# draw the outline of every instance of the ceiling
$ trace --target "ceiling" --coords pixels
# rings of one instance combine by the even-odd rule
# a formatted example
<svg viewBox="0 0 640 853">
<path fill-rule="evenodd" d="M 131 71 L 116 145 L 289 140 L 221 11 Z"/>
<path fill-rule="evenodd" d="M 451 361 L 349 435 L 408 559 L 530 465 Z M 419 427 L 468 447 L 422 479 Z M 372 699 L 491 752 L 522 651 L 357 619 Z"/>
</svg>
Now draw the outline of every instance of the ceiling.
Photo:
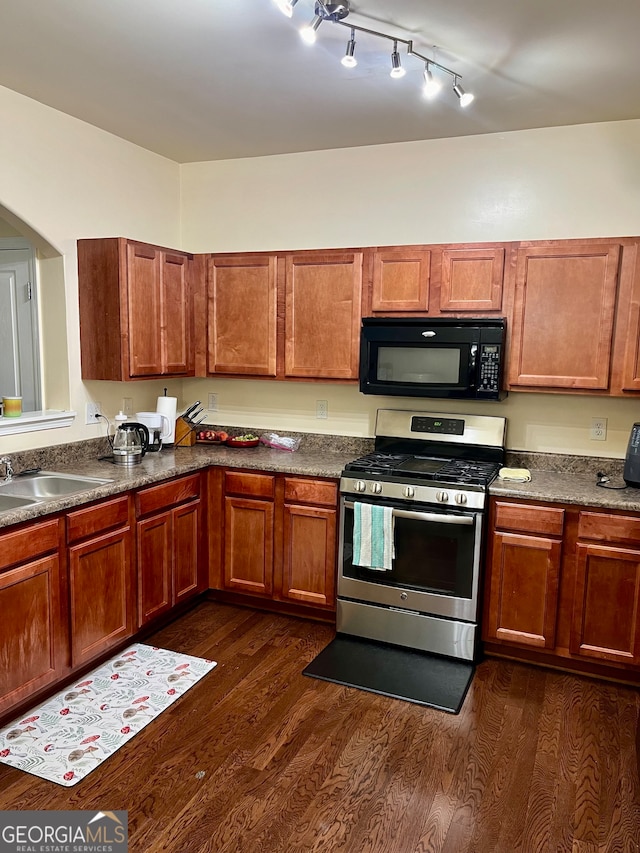
<svg viewBox="0 0 640 853">
<path fill-rule="evenodd" d="M 181 163 L 459 136 L 541 127 L 640 118 L 640 2 L 636 0 L 518 0 L 352 0 L 349 22 L 413 40 L 415 49 L 461 75 L 461 84 L 477 98 L 464 110 L 451 90 L 452 78 L 443 75 L 444 88 L 437 100 L 428 101 L 422 94 L 424 64 L 399 47 L 406 76 L 399 80 L 389 78 L 391 42 L 356 33 L 357 68 L 345 69 L 341 64 L 350 30 L 324 21 L 314 46 L 305 45 L 296 30 L 313 18 L 314 0 L 299 0 L 290 20 L 269 0 L 1 0 L 0 84 Z"/>
</svg>

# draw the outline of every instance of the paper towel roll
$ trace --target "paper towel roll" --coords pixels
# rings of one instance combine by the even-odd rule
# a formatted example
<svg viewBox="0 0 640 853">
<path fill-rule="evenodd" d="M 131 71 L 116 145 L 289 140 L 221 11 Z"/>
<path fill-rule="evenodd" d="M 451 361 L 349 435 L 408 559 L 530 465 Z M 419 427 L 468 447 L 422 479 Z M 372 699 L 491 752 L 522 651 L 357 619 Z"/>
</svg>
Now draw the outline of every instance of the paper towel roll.
<svg viewBox="0 0 640 853">
<path fill-rule="evenodd" d="M 157 398 L 157 406 L 156 411 L 166 416 L 169 422 L 169 433 L 167 437 L 162 439 L 164 444 L 173 444 L 175 441 L 175 431 L 177 408 L 177 397 L 161 396 Z"/>
</svg>

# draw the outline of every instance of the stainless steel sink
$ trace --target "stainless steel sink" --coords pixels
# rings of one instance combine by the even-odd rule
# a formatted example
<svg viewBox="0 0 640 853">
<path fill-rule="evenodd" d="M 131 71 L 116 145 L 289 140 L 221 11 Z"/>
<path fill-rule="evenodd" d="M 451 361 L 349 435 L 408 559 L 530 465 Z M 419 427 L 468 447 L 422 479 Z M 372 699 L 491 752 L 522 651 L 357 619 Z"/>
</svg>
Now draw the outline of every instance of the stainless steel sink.
<svg viewBox="0 0 640 853">
<path fill-rule="evenodd" d="M 0 485 L 0 497 L 8 498 L 17 496 L 40 502 L 54 499 L 85 491 L 113 482 L 112 479 L 86 477 L 84 476 L 45 471 L 23 477 L 17 477 L 7 483 Z"/>
<path fill-rule="evenodd" d="M 13 495 L 5 494 L 0 491 L 0 512 L 26 508 L 39 502 L 37 501 L 26 497 L 22 497 Z"/>
</svg>

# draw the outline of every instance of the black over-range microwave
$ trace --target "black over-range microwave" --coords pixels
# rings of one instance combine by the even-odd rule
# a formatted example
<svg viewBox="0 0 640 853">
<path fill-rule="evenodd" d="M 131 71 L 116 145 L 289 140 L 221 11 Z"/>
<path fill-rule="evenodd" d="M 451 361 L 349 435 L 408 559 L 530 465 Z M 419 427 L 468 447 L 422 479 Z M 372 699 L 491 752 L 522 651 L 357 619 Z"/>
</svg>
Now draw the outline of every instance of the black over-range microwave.
<svg viewBox="0 0 640 853">
<path fill-rule="evenodd" d="M 489 319 L 407 318 L 374 318 L 362 319 L 360 358 L 360 391 L 367 394 L 478 400 L 502 400 L 507 394 L 502 390 L 506 323 L 503 318 Z"/>
</svg>

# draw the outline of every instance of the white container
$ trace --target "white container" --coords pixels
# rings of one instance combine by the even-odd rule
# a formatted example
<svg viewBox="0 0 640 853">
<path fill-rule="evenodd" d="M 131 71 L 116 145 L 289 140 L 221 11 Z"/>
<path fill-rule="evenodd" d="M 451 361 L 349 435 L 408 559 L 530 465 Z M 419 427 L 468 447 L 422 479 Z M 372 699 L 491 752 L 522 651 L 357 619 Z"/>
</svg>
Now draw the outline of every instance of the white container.
<svg viewBox="0 0 640 853">
<path fill-rule="evenodd" d="M 171 433 L 171 425 L 167 416 L 159 412 L 137 412 L 135 416 L 136 421 L 145 424 L 150 431 L 160 431 L 159 437 L 163 442 L 166 441 Z"/>
</svg>

